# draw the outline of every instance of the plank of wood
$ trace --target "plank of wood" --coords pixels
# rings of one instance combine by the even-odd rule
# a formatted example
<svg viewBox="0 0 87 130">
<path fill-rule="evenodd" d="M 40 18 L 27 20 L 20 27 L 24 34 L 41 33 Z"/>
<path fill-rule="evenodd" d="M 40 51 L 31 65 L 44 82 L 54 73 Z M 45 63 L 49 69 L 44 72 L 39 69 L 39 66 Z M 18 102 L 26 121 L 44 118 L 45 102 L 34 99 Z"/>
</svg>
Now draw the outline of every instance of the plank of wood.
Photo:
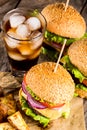
<svg viewBox="0 0 87 130">
<path fill-rule="evenodd" d="M 0 0 L 0 22 L 5 14 L 6 13 L 11 10 L 14 9 L 19 1 L 20 0 Z"/>
<path fill-rule="evenodd" d="M 65 2 L 65 0 L 28 0 L 30 1 L 26 0 L 28 1 L 26 3 L 25 0 L 21 0 L 18 6 L 19 7 L 25 7 L 29 9 L 29 8 L 38 9 L 40 11 L 47 5 L 51 3 L 60 2 Z M 69 4 L 76 8 L 78 10 L 79 14 L 83 7 L 83 11 L 81 15 L 83 16 L 87 24 L 87 4 L 85 8 L 84 9 L 84 4 L 87 0 L 70 0 Z"/>
<path fill-rule="evenodd" d="M 58 2 L 65 2 L 65 0 L 27 0 L 27 2 L 24 1 L 26 0 L 21 0 L 21 1 L 18 6 L 19 7 L 33 8 L 36 9 L 34 8 L 39 8 L 37 9 L 42 10 L 42 8 L 43 8 L 48 4 Z M 70 0 L 69 4 L 73 6 L 80 12 L 81 9 L 85 1 L 86 0 Z"/>
<path fill-rule="evenodd" d="M 87 24 L 87 0 L 86 1 L 86 5 L 85 5 L 81 14 L 84 18 L 86 22 L 86 26 Z"/>
</svg>

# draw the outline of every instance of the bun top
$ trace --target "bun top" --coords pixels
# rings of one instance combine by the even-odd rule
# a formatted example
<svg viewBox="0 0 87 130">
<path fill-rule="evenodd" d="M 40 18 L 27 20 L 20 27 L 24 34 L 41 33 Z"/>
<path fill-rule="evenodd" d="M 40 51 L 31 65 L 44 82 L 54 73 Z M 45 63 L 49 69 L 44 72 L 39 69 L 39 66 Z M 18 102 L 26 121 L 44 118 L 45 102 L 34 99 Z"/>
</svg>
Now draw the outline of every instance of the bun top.
<svg viewBox="0 0 87 130">
<path fill-rule="evenodd" d="M 56 104 L 59 103 L 65 103 L 71 101 L 72 97 L 73 98 L 75 86 L 74 87 L 74 83 L 69 73 L 60 65 L 59 65 L 57 70 L 55 74 L 54 70 L 56 63 L 52 62 L 44 62 L 39 64 L 38 64 L 34 66 L 27 72 L 26 77 L 26 84 L 29 85 L 29 86 L 34 93 L 42 99 L 48 102 L 51 102 Z"/>
<path fill-rule="evenodd" d="M 68 53 L 71 63 L 77 67 L 84 75 L 85 76 L 87 77 L 87 39 L 83 40 L 80 40 L 73 43 L 72 42 L 72 46 L 71 44 L 68 50 Z"/>
<path fill-rule="evenodd" d="M 42 11 L 42 13 L 46 19 L 47 21 L 47 30 L 51 32 L 64 37 L 73 38 L 79 38 L 83 36 L 86 30 L 86 24 L 83 18 L 78 11 L 71 6 L 69 5 L 67 9 L 66 10 L 65 12 L 65 4 L 63 3 L 56 3 L 54 4 L 50 4 L 45 7 Z"/>
</svg>

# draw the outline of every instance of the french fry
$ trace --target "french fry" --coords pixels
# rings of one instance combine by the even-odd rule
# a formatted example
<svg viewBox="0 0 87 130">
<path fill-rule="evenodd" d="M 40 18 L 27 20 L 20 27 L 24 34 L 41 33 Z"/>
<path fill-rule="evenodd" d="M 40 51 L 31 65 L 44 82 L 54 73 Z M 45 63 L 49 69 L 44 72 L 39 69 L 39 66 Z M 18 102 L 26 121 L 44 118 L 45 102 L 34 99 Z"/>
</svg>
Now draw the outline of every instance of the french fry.
<svg viewBox="0 0 87 130">
<path fill-rule="evenodd" d="M 9 116 L 15 113 L 16 111 L 16 105 L 12 94 L 9 94 L 3 97 L 0 97 L 0 122 L 2 122 L 5 118 L 6 120 L 7 116 Z"/>
<path fill-rule="evenodd" d="M 7 118 L 10 124 L 18 130 L 29 130 L 29 127 L 28 126 L 24 120 L 20 112 L 18 110 L 17 112 L 13 114 Z"/>
<path fill-rule="evenodd" d="M 14 128 L 9 124 L 11 123 L 6 122 L 4 123 L 0 123 L 0 130 L 16 130 L 18 129 Z"/>
</svg>

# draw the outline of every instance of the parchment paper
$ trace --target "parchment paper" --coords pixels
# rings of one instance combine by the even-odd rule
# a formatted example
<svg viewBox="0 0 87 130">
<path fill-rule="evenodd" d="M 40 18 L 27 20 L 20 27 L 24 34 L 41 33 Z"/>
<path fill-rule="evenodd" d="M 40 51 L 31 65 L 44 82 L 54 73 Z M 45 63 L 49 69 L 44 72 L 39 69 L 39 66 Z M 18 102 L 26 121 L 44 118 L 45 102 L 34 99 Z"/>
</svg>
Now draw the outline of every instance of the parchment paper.
<svg viewBox="0 0 87 130">
<path fill-rule="evenodd" d="M 79 98 L 78 99 L 77 97 L 73 99 L 71 103 L 71 113 L 68 119 L 61 118 L 54 121 L 50 123 L 48 127 L 47 128 L 43 128 L 39 127 L 36 123 L 32 121 L 29 123 L 28 123 L 30 130 L 86 130 L 85 125 L 84 114 L 83 103 L 83 99 Z"/>
</svg>

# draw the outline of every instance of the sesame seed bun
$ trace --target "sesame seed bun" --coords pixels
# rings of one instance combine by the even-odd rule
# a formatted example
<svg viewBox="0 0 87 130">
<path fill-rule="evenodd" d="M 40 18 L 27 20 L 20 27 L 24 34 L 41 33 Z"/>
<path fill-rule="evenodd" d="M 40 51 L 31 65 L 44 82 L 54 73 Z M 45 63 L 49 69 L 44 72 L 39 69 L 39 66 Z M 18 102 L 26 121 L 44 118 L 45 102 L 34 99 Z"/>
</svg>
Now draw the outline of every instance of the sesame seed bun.
<svg viewBox="0 0 87 130">
<path fill-rule="evenodd" d="M 72 64 L 76 66 L 79 70 L 79 72 L 80 70 L 82 74 L 87 77 L 87 39 L 83 40 L 80 40 L 75 42 L 71 45 L 70 46 L 68 50 L 68 52 L 69 58 Z"/>
<path fill-rule="evenodd" d="M 54 74 L 54 69 L 56 65 L 56 63 L 52 62 L 45 62 L 38 64 L 34 66 L 27 72 L 26 77 L 26 84 L 29 85 L 30 89 L 39 97 L 44 100 L 48 102 L 51 102 L 56 104 L 59 103 L 65 103 L 69 102 L 73 98 L 75 86 L 73 81 L 69 73 L 60 65 L 59 65 L 57 70 Z"/>
<path fill-rule="evenodd" d="M 45 7 L 42 11 L 41 13 L 43 14 L 47 21 L 47 30 L 51 32 L 64 37 L 75 38 L 79 38 L 83 36 L 86 30 L 86 24 L 83 18 L 80 14 L 76 9 L 69 5 L 66 11 L 65 10 L 65 4 L 63 3 L 56 3 L 54 4 L 50 4 Z"/>
</svg>

